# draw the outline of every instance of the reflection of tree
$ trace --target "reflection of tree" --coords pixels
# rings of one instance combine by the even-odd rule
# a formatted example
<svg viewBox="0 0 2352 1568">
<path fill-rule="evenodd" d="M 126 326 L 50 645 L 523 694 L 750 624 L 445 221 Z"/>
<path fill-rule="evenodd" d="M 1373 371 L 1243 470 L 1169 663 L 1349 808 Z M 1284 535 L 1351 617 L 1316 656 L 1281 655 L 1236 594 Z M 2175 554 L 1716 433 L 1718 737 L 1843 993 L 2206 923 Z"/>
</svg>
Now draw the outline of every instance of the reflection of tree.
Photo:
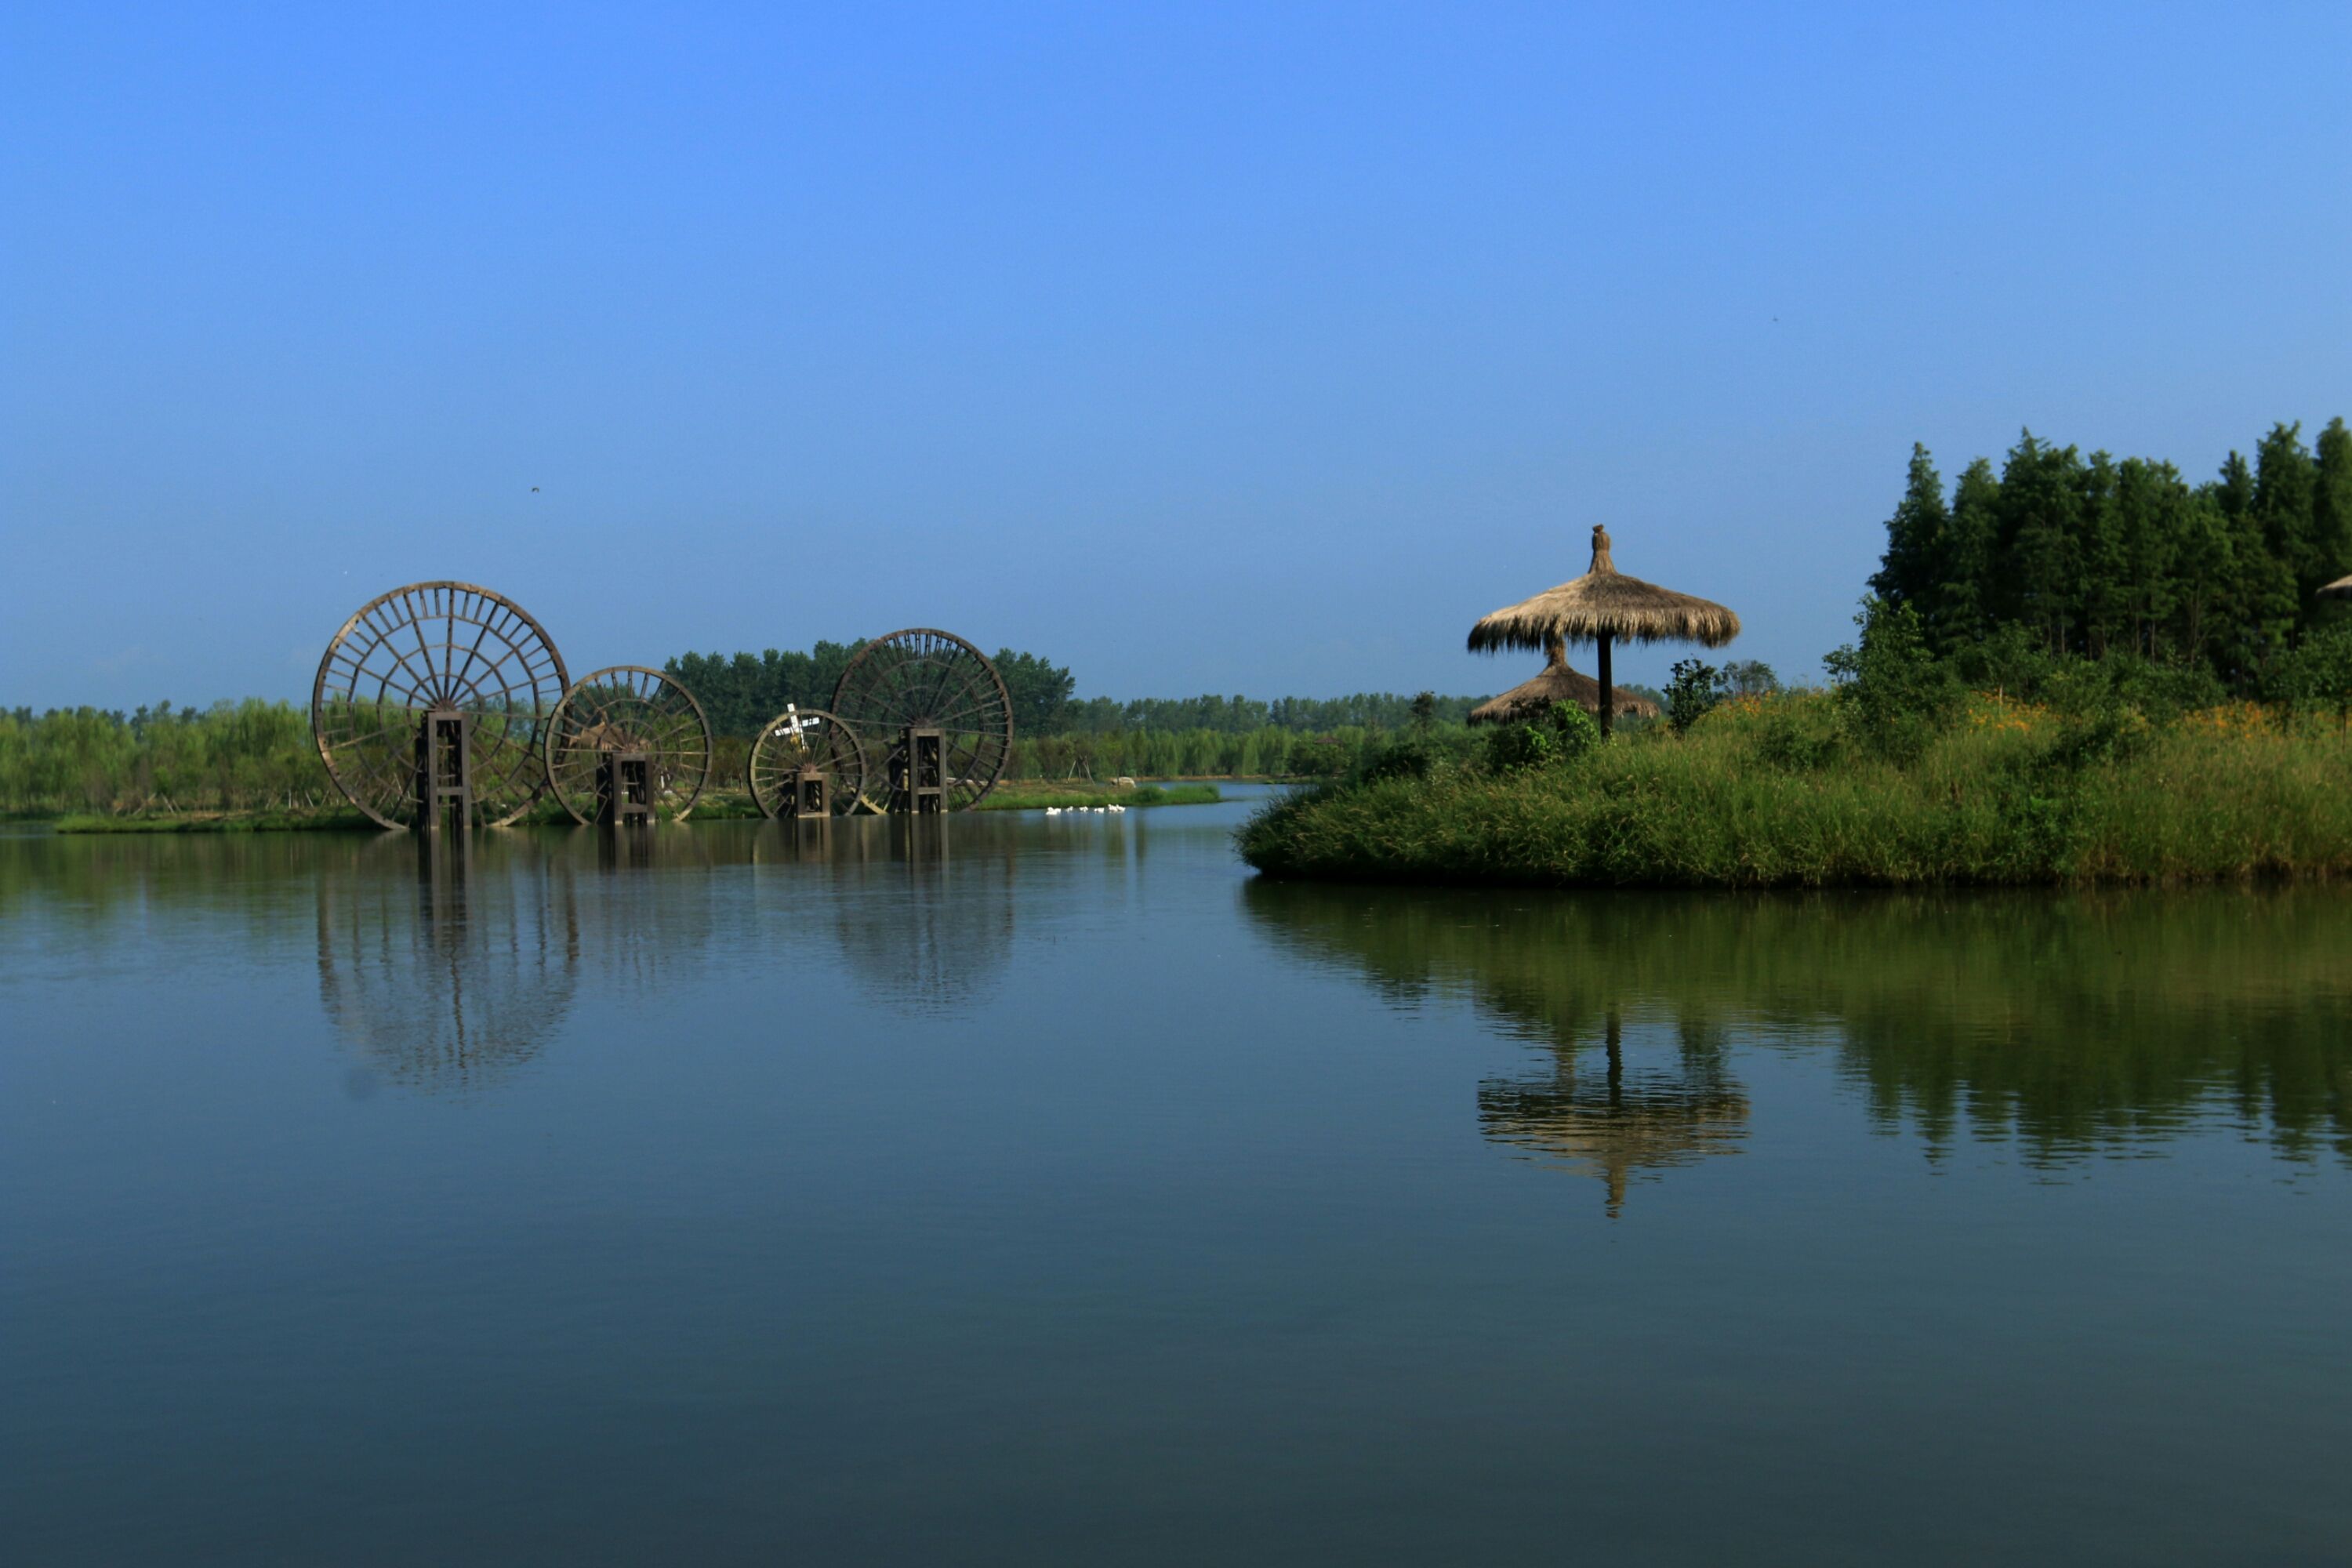
<svg viewBox="0 0 2352 1568">
<path fill-rule="evenodd" d="M 502 835 L 443 834 L 372 838 L 318 871 L 317 953 L 322 1006 L 372 1065 L 397 1082 L 431 1093 L 478 1090 L 536 1056 L 567 1012 L 574 991 L 581 932 L 571 879 L 525 837 Z"/>
<path fill-rule="evenodd" d="M 987 996 L 1005 967 L 1013 945 L 1014 858 L 1009 837 L 996 833 L 985 854 L 951 854 L 955 839 L 974 837 L 952 818 L 848 818 L 835 825 L 827 862 L 835 933 L 846 965 L 866 993 L 884 1005 L 922 1013 L 948 1013 L 966 1007 Z"/>
<path fill-rule="evenodd" d="M 1610 1012 L 1671 1017 L 1688 1035 L 1741 1034 L 1776 1047 L 1824 1040 L 1881 1125 L 1914 1124 L 1937 1147 L 1960 1137 L 2018 1141 L 2027 1160 L 2041 1166 L 2160 1140 L 2217 1114 L 2266 1126 L 2282 1152 L 2304 1155 L 2324 1142 L 2352 1158 L 2352 897 L 2340 889 L 2223 889 L 2180 893 L 1762 897 L 1460 892 L 1321 887 L 1256 880 L 1245 885 L 1245 908 L 1277 942 L 1316 962 L 1339 963 L 1402 1003 L 1433 992 L 1462 994 L 1517 1034 L 1556 1045 L 1593 1039 Z"/>
</svg>

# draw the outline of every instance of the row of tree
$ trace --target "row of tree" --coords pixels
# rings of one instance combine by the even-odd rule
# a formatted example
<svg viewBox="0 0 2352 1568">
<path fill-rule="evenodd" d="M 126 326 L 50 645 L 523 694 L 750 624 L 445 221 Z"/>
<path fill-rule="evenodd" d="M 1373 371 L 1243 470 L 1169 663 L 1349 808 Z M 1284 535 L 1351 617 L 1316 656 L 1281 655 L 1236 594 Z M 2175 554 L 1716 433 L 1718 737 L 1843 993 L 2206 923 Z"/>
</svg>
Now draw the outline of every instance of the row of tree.
<svg viewBox="0 0 2352 1568">
<path fill-rule="evenodd" d="M 162 704 L 128 713 L 93 709 L 0 711 L 0 810 L 18 814 L 108 810 L 233 811 L 310 808 L 340 800 L 319 761 L 305 710 L 285 702 L 253 699 L 201 709 Z"/>
<path fill-rule="evenodd" d="M 1018 780 L 1202 777 L 1336 777 L 1354 767 L 1383 742 L 1383 731 L 1350 725 L 1319 735 L 1268 725 L 1249 731 L 1211 729 L 1080 731 L 1016 738 L 1005 776 Z"/>
<path fill-rule="evenodd" d="M 1398 730 L 1416 722 L 1461 723 L 1484 697 L 1362 692 L 1331 699 L 1288 697 L 1268 700 L 1212 694 L 1182 699 L 1139 699 L 1122 702 L 1101 697 L 1068 706 L 1058 729 L 1097 735 L 1137 731 L 1207 731 L 1234 736 L 1270 729 L 1298 734 L 1327 734 L 1348 728 Z"/>
<path fill-rule="evenodd" d="M 201 709 L 163 703 L 130 713 L 95 709 L 0 710 L 0 813 L 22 815 L 92 812 L 164 814 L 307 810 L 342 804 L 319 761 L 305 710 L 287 702 L 251 700 Z M 1018 733 L 1005 776 L 1022 780 L 1151 776 L 1335 776 L 1355 764 L 1382 739 L 1383 728 L 1343 725 L 1318 733 L 1270 724 L 1246 731 L 1202 727 Z M 711 784 L 723 790 L 740 785 L 743 743 L 731 736 L 722 740 Z"/>
<path fill-rule="evenodd" d="M 2315 591 L 2352 570 L 2352 434 L 2339 416 L 2307 447 L 2298 425 L 2276 425 L 2248 458 L 2233 450 L 2214 479 L 2193 485 L 2169 462 L 2053 446 L 2026 431 L 1998 468 L 1984 457 L 1969 464 L 1948 491 L 1927 448 L 1915 446 L 1905 497 L 1887 523 L 1887 545 L 1871 587 L 1883 601 L 1915 612 L 1931 649 L 1947 658 L 2020 627 L 2051 654 L 2094 658 L 2124 651 L 2165 663 L 2204 666 L 2231 689 L 2253 692 L 2305 638 L 2345 613 Z"/>
<path fill-rule="evenodd" d="M 863 644 L 818 641 L 810 651 L 767 649 L 759 654 L 689 653 L 668 659 L 662 668 L 696 696 L 718 734 L 743 738 L 755 737 L 766 722 L 790 707 L 828 709 L 844 670 Z M 1034 732 L 1060 727 L 1076 683 L 1069 671 L 1034 654 L 1001 648 L 992 660 L 1006 687 L 1016 732 Z"/>
<path fill-rule="evenodd" d="M 1326 733 L 1350 727 L 1398 730 L 1415 721 L 1414 697 L 1392 693 L 1362 693 L 1333 699 L 1285 698 L 1269 700 L 1215 695 L 1177 699 L 1076 700 L 1071 671 L 1033 653 L 1001 648 L 992 660 L 1007 689 L 1016 735 L 1208 731 L 1234 736 L 1271 728 L 1297 733 Z M 827 709 L 844 670 L 860 645 L 820 641 L 808 652 L 767 649 L 759 654 L 686 654 L 667 660 L 663 668 L 696 695 L 719 734 L 748 738 L 788 707 Z M 1459 723 L 1483 697 L 1433 697 L 1434 721 Z"/>
</svg>

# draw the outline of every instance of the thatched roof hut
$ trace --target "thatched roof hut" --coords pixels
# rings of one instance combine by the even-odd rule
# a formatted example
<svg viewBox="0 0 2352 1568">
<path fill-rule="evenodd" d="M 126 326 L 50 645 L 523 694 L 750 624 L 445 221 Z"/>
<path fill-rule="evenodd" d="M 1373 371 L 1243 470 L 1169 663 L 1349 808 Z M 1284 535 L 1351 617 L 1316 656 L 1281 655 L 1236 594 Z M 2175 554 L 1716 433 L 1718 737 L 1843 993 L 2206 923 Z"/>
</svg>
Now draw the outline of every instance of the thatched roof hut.
<svg viewBox="0 0 2352 1568">
<path fill-rule="evenodd" d="M 1538 676 L 1472 710 L 1467 718 L 1470 724 L 1506 723 L 1538 719 L 1556 704 L 1571 703 L 1596 716 L 1601 708 L 1601 691 L 1597 680 L 1566 665 L 1564 646 L 1556 642 L 1548 651 L 1548 665 Z M 1656 703 L 1622 687 L 1612 691 L 1613 711 L 1650 718 L 1659 716 Z"/>
<path fill-rule="evenodd" d="M 2345 598 L 2352 598 L 2352 574 L 2326 584 L 2317 591 L 2320 596 Z"/>
<path fill-rule="evenodd" d="M 1598 712 L 1604 733 L 1611 728 L 1614 709 L 1611 651 L 1613 642 L 1691 641 L 1711 648 L 1729 643 L 1741 630 L 1738 616 L 1725 606 L 1621 574 L 1614 567 L 1610 537 L 1603 526 L 1593 527 L 1591 564 L 1584 575 L 1480 618 L 1469 634 L 1468 646 L 1473 652 L 1517 648 L 1549 650 L 1555 642 L 1593 641 L 1597 648 L 1598 685 L 1603 696 Z"/>
</svg>

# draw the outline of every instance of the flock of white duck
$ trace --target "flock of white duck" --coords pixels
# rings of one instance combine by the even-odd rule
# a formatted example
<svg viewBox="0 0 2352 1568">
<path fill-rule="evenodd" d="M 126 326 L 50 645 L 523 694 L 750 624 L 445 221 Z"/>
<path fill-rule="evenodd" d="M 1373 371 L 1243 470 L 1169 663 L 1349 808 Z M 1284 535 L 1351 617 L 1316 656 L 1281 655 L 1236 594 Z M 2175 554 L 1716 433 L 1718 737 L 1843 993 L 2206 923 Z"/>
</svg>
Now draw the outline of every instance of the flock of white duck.
<svg viewBox="0 0 2352 1568">
<path fill-rule="evenodd" d="M 1128 808 L 1121 805 L 1112 804 L 1108 805 L 1061 807 L 1046 806 L 1044 814 L 1048 816 L 1055 816 L 1063 815 L 1123 815 Z"/>
</svg>

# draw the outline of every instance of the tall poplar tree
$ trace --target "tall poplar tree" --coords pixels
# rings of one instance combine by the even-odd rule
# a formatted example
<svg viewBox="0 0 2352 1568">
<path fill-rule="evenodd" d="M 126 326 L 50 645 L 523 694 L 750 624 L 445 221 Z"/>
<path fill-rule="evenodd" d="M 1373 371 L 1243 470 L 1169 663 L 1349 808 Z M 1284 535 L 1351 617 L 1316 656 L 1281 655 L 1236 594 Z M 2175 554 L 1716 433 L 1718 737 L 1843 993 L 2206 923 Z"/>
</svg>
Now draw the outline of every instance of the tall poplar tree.
<svg viewBox="0 0 2352 1568">
<path fill-rule="evenodd" d="M 2032 627 L 2052 653 L 2068 650 L 2070 626 L 2079 610 L 2080 456 L 2074 447 L 2057 447 L 2038 440 L 2028 429 L 2007 456 L 2000 480 L 1996 552 L 2001 568 L 1993 576 L 1994 605 L 2000 618 L 2020 620 Z"/>
<path fill-rule="evenodd" d="M 1911 456 L 1905 496 L 1886 523 L 1887 541 L 1879 571 L 1869 580 L 1873 591 L 1888 603 L 1911 606 L 1932 633 L 1938 625 L 1941 591 L 1947 577 L 1946 563 L 1948 516 L 1942 482 L 1925 445 L 1915 444 Z"/>
<path fill-rule="evenodd" d="M 2211 492 L 2228 535 L 2234 573 L 2221 623 L 2215 627 L 2211 644 L 2218 674 L 2242 687 L 2254 687 L 2286 644 L 2296 620 L 2294 573 L 2272 552 L 2256 502 L 2257 486 L 2253 467 L 2234 449 L 2226 458 Z"/>
<path fill-rule="evenodd" d="M 2072 559 L 2076 577 L 2075 607 L 2079 616 L 2084 652 L 2102 658 L 2119 637 L 2128 642 L 2130 580 L 2122 536 L 2116 467 L 2110 454 L 2098 450 L 2076 474 L 2081 502 L 2076 515 L 2077 531 Z"/>
<path fill-rule="evenodd" d="M 2297 624 L 2304 620 L 2315 589 L 2326 582 L 2313 531 L 2317 472 L 2312 457 L 2300 442 L 2300 424 L 2278 423 L 2256 447 L 2253 507 L 2262 527 L 2267 550 L 2293 576 Z"/>
<path fill-rule="evenodd" d="M 2230 521 L 2221 502 L 2220 487 L 2209 485 L 2191 494 L 2182 513 L 2184 523 L 2176 552 L 2172 580 L 2177 649 L 2187 658 L 2220 664 L 2215 647 L 2217 626 L 2226 622 L 2236 595 L 2240 574 Z"/>
<path fill-rule="evenodd" d="M 2189 531 L 2189 490 L 2173 466 L 2129 458 L 2116 468 L 2115 497 L 2116 542 L 2125 591 L 2123 595 L 2133 650 L 2153 659 L 2167 652 L 2165 631 L 2176 607 L 2178 559 Z"/>
<path fill-rule="evenodd" d="M 1937 628 L 1936 646 L 1938 654 L 1948 655 L 1965 643 L 1979 640 L 1990 628 L 1997 599 L 1992 582 L 1999 523 L 2000 482 L 1989 459 L 1980 457 L 1970 462 L 1956 484 L 1947 526 L 1943 561 L 1944 579 L 1937 595 L 1943 610 L 1942 624 Z"/>
</svg>

